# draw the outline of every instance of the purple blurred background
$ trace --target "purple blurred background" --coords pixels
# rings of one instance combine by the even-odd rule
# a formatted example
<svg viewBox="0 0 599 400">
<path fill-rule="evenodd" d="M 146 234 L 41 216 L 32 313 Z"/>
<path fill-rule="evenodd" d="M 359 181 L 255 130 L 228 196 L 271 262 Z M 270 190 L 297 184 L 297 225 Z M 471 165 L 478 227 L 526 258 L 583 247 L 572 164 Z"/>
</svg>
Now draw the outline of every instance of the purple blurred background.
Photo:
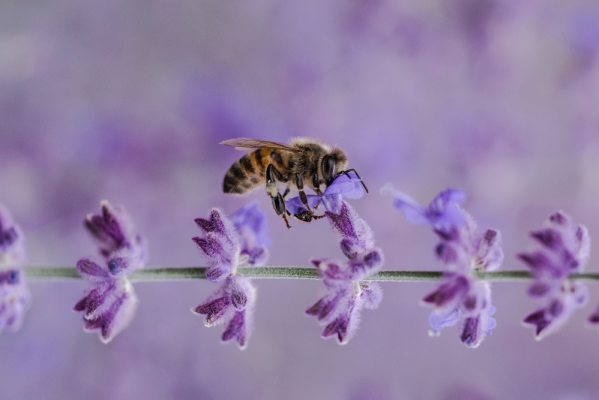
<svg viewBox="0 0 599 400">
<path fill-rule="evenodd" d="M 468 208 L 484 227 L 496 227 L 504 233 L 507 268 L 522 268 L 513 255 L 528 248 L 527 230 L 538 227 L 552 210 L 564 209 L 599 237 L 599 181 L 599 3 L 592 1 L 439 0 L 398 2 L 357 0 L 326 2 L 220 1 L 45 2 L 4 0 L 0 5 L 0 201 L 10 208 L 27 235 L 30 265 L 71 265 L 82 256 L 93 255 L 94 247 L 82 227 L 82 218 L 104 198 L 126 206 L 150 244 L 151 266 L 187 266 L 201 263 L 191 238 L 195 233 L 193 218 L 218 205 L 230 213 L 251 199 L 229 198 L 220 193 L 223 174 L 240 153 L 216 144 L 226 138 L 245 136 L 285 141 L 294 136 L 312 136 L 344 148 L 372 191 L 354 207 L 371 225 L 391 269 L 438 269 L 432 255 L 433 235 L 424 228 L 409 226 L 377 190 L 387 181 L 424 202 L 449 185 L 469 192 Z M 539 399 L 578 400 L 599 398 L 599 335 L 583 323 L 599 300 L 599 287 L 591 285 L 592 301 L 560 333 L 537 344 L 519 321 L 536 305 L 525 296 L 525 284 L 494 284 L 498 328 L 477 350 L 468 350 L 459 342 L 457 329 L 449 329 L 433 340 L 427 336 L 427 311 L 417 303 L 433 284 L 384 284 L 385 298 L 379 311 L 363 313 L 361 328 L 347 347 L 319 339 L 320 327 L 302 312 L 318 298 L 320 282 L 259 281 L 255 328 L 247 351 L 219 343 L 220 328 L 208 329 L 189 311 L 216 287 L 206 282 L 136 284 L 141 306 L 131 326 L 107 346 L 82 331 L 81 316 L 69 311 L 85 287 L 83 283 L 30 283 L 35 302 L 20 333 L 0 337 L 0 399 L 328 399 L 375 400 L 402 399 Z M 305 265 L 310 257 L 341 255 L 327 223 L 296 224 L 289 232 L 270 210 L 268 199 L 260 192 L 253 194 L 268 213 L 273 245 L 271 264 Z M 593 256 L 588 270 L 598 271 L 599 256 Z"/>
</svg>

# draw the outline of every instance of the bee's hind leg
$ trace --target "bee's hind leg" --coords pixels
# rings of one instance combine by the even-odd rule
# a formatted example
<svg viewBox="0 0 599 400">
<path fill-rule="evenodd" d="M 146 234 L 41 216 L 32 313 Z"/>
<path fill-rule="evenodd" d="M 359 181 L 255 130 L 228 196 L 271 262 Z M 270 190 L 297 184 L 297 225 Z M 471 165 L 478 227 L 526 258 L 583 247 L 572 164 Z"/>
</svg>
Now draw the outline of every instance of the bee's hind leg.
<svg viewBox="0 0 599 400">
<path fill-rule="evenodd" d="M 282 216 L 282 217 L 288 229 L 292 227 L 289 223 L 287 215 L 288 213 L 285 205 L 284 196 L 279 193 L 276 184 L 277 180 L 282 180 L 281 175 L 275 168 L 272 164 L 269 164 L 266 170 L 266 189 L 267 193 L 271 198 L 273 207 L 278 216 Z"/>
</svg>

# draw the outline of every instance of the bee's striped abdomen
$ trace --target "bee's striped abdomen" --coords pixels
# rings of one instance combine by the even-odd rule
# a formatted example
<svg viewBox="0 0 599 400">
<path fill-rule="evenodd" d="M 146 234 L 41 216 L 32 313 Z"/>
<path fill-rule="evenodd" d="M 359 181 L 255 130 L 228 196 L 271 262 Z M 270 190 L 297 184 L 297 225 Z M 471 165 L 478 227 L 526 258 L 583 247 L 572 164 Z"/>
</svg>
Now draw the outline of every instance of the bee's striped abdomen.
<svg viewBox="0 0 599 400">
<path fill-rule="evenodd" d="M 246 154 L 233 164 L 226 173 L 223 184 L 223 191 L 226 193 L 243 194 L 253 189 L 260 184 L 264 180 L 265 170 L 269 162 L 268 159 L 269 155 L 267 151 L 262 149 L 258 149 L 253 152 Z"/>
</svg>

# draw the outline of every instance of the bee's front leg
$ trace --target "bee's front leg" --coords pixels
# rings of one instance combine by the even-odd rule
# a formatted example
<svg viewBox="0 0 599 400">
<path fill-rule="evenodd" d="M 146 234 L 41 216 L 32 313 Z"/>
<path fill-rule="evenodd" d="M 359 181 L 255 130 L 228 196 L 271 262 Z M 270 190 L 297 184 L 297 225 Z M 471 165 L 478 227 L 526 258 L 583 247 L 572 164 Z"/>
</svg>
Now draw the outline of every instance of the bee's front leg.
<svg viewBox="0 0 599 400">
<path fill-rule="evenodd" d="M 351 179 L 350 172 L 354 172 L 354 173 L 359 180 L 364 189 L 366 193 L 370 193 L 369 192 L 367 187 L 358 173 L 354 168 L 352 168 L 347 170 L 339 172 L 339 174 L 343 174 L 347 176 L 347 177 Z"/>
<path fill-rule="evenodd" d="M 306 208 L 307 211 L 312 214 L 312 211 L 310 206 L 308 202 L 307 196 L 304 190 L 304 188 L 303 179 L 301 175 L 297 174 L 295 176 L 295 183 L 298 190 L 300 199 L 302 203 Z"/>
<path fill-rule="evenodd" d="M 266 170 L 266 189 L 267 193 L 271 198 L 273 207 L 276 213 L 282 217 L 286 224 L 287 228 L 291 228 L 287 216 L 287 211 L 285 205 L 284 197 L 278 191 L 276 184 L 277 180 L 281 180 L 281 175 L 272 164 L 269 164 Z"/>
</svg>

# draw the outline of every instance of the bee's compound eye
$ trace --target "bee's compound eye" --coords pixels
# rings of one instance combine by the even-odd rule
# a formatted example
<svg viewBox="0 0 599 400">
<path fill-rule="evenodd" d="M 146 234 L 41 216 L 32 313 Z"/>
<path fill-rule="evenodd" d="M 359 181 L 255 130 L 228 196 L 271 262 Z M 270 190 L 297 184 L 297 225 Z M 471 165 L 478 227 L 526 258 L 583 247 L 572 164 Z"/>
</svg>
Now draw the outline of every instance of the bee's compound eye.
<svg viewBox="0 0 599 400">
<path fill-rule="evenodd" d="M 336 163 L 334 158 L 328 155 L 323 158 L 323 166 L 322 164 L 323 172 L 323 176 L 327 185 L 331 183 L 335 176 L 335 172 Z"/>
</svg>

